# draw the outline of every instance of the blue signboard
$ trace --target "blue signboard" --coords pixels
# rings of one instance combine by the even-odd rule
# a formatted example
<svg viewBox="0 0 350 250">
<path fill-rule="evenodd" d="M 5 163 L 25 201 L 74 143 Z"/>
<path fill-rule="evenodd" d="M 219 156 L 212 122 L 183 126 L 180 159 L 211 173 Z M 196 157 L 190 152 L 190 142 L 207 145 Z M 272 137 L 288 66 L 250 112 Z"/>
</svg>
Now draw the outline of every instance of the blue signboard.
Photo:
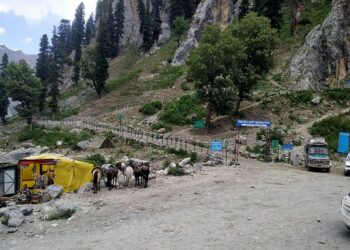
<svg viewBox="0 0 350 250">
<path fill-rule="evenodd" d="M 341 133 L 343 132 L 339 133 L 338 148 L 338 153 L 348 153 L 349 151 L 349 133 Z"/>
<path fill-rule="evenodd" d="M 245 120 L 237 120 L 236 125 L 236 127 L 270 127 L 272 126 L 272 122 L 268 121 L 261 121 Z"/>
<path fill-rule="evenodd" d="M 345 81 L 347 85 L 350 85 L 350 80 L 347 80 Z"/>
<path fill-rule="evenodd" d="M 287 151 L 292 151 L 293 149 L 293 144 L 283 144 L 282 146 L 282 150 Z"/>
<path fill-rule="evenodd" d="M 210 145 L 210 149 L 211 151 L 215 151 L 222 152 L 223 150 L 223 145 L 222 141 L 212 141 Z"/>
</svg>

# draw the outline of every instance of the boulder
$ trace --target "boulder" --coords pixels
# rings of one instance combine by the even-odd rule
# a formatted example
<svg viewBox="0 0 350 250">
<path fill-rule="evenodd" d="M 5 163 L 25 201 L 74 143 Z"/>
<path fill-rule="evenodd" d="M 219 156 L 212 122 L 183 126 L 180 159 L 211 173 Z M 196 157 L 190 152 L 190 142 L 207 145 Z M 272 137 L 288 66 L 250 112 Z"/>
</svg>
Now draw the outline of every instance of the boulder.
<svg viewBox="0 0 350 250">
<path fill-rule="evenodd" d="M 169 173 L 169 167 L 165 168 L 163 171 L 163 175 L 168 175 Z"/>
<path fill-rule="evenodd" d="M 42 152 L 42 148 L 41 147 L 37 147 L 35 148 L 26 148 L 28 149 L 23 148 L 15 150 L 6 154 L 0 155 L 0 163 L 8 163 L 17 164 L 19 160 L 33 155 L 37 155 L 41 153 Z"/>
<path fill-rule="evenodd" d="M 146 124 L 151 125 L 152 125 L 158 122 L 158 118 L 157 115 L 153 115 L 153 116 L 148 117 L 144 120 Z"/>
<path fill-rule="evenodd" d="M 189 157 L 184 159 L 179 163 L 179 166 L 183 168 L 183 167 L 191 161 L 191 158 Z"/>
<path fill-rule="evenodd" d="M 78 142 L 77 147 L 79 149 L 83 150 L 88 149 L 89 145 L 90 145 L 90 141 L 89 140 L 86 140 Z"/>
<path fill-rule="evenodd" d="M 79 194 L 85 193 L 89 193 L 93 191 L 93 184 L 91 183 L 87 183 L 85 184 L 79 188 L 78 193 Z"/>
<path fill-rule="evenodd" d="M 172 162 L 169 166 L 171 168 L 176 168 L 177 164 L 176 166 L 176 163 Z"/>
<path fill-rule="evenodd" d="M 35 145 L 33 143 L 25 142 L 26 143 L 22 143 L 21 146 L 21 147 L 26 149 L 31 148 L 35 148 Z"/>
<path fill-rule="evenodd" d="M 41 210 L 40 211 L 40 218 L 43 220 L 49 220 L 66 219 L 70 218 L 80 207 L 79 205 L 72 203 L 72 201 L 54 201 L 56 202 L 51 202 L 46 205 L 42 206 Z"/>
<path fill-rule="evenodd" d="M 156 132 L 159 133 L 163 134 L 167 132 L 165 128 L 161 128 Z"/>
<path fill-rule="evenodd" d="M 203 165 L 208 166 L 215 166 L 215 162 L 213 161 L 208 161 Z"/>
<path fill-rule="evenodd" d="M 8 216 L 8 224 L 7 222 L 8 227 L 19 227 L 23 224 L 24 220 L 24 216 L 21 211 L 17 210 L 11 210 Z"/>
<path fill-rule="evenodd" d="M 321 97 L 319 96 L 315 96 L 317 97 L 314 97 L 311 101 L 312 104 L 317 105 L 321 103 Z"/>
<path fill-rule="evenodd" d="M 64 190 L 62 186 L 56 185 L 51 185 L 47 187 L 42 194 L 42 200 L 43 202 L 47 202 L 51 200 L 53 200 L 57 198 L 62 194 Z"/>
<path fill-rule="evenodd" d="M 27 216 L 31 215 L 33 211 L 33 207 L 31 206 L 25 206 L 20 208 L 20 212 L 25 216 Z"/>
</svg>

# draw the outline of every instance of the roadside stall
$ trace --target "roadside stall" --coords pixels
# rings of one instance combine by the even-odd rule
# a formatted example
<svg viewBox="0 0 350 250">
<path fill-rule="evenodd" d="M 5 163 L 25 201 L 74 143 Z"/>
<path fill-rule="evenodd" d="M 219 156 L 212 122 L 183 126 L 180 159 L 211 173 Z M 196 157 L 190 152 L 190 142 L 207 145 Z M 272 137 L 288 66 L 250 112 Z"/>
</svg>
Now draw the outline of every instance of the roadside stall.
<svg viewBox="0 0 350 250">
<path fill-rule="evenodd" d="M 83 185 L 89 182 L 91 182 L 93 165 L 91 164 L 71 159 L 59 155 L 49 154 L 45 154 L 28 157 L 23 159 L 18 162 L 20 174 L 20 178 L 19 182 L 20 186 L 20 190 L 22 190 L 26 187 L 33 189 L 45 189 L 49 185 L 53 184 L 62 186 L 65 192 L 72 192 L 78 189 Z"/>
</svg>

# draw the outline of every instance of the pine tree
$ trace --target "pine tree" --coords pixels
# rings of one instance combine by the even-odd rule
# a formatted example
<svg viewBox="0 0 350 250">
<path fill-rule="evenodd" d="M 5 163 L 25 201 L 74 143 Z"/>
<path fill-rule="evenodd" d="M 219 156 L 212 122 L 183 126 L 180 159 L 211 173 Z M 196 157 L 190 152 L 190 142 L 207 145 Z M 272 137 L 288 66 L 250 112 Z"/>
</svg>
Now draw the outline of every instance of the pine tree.
<svg viewBox="0 0 350 250">
<path fill-rule="evenodd" d="M 255 0 L 255 12 L 259 15 L 267 17 L 271 20 L 271 24 L 273 28 L 275 28 L 279 29 L 281 26 L 282 18 L 281 5 L 283 1 L 279 0 Z"/>
<path fill-rule="evenodd" d="M 50 81 L 50 55 L 49 46 L 48 35 L 44 34 L 41 39 L 39 53 L 36 64 L 36 76 L 40 79 L 42 83 L 42 87 L 43 87 L 39 97 L 39 111 L 42 112 L 44 111 L 47 94 L 48 89 L 48 85 Z"/>
<path fill-rule="evenodd" d="M 3 71 L 9 63 L 8 56 L 6 52 L 5 52 L 2 57 L 2 61 L 0 65 L 0 71 Z"/>
<path fill-rule="evenodd" d="M 153 44 L 153 40 L 152 25 L 152 16 L 150 10 L 150 5 L 148 0 L 146 4 L 144 23 L 143 32 L 143 46 L 146 50 L 150 49 Z"/>
<path fill-rule="evenodd" d="M 102 0 L 98 0 L 96 7 L 95 20 L 97 22 L 102 18 L 103 14 L 103 2 Z"/>
<path fill-rule="evenodd" d="M 171 25 L 177 16 L 178 17 L 182 16 L 186 18 L 187 19 L 191 19 L 195 11 L 198 4 L 199 4 L 200 0 L 170 0 L 170 15 Z"/>
<path fill-rule="evenodd" d="M 140 28 L 139 30 L 140 34 L 143 34 L 144 30 L 145 20 L 145 11 L 146 13 L 145 6 L 143 0 L 138 0 L 138 13 L 140 21 Z"/>
<path fill-rule="evenodd" d="M 106 21 L 105 23 L 104 19 L 101 19 L 99 23 L 97 38 L 97 43 L 99 44 L 100 48 L 100 52 L 103 54 L 104 58 L 108 58 L 110 57 L 111 49 L 112 45 L 108 35 L 108 31 L 106 25 Z"/>
<path fill-rule="evenodd" d="M 62 60 L 62 56 L 60 52 L 60 48 L 59 43 L 60 45 L 59 37 L 56 32 L 56 27 L 54 27 L 51 41 L 50 56 L 51 60 L 49 65 L 50 69 L 50 82 L 51 84 L 50 89 L 50 93 L 51 101 L 50 106 L 52 113 L 57 113 L 58 109 L 59 85 L 62 72 L 63 66 L 64 61 Z"/>
<path fill-rule="evenodd" d="M 161 24 L 162 22 L 160 16 L 160 5 L 159 0 L 152 0 L 152 34 L 152 43 L 155 41 L 157 41 L 161 32 Z"/>
<path fill-rule="evenodd" d="M 6 80 L 4 78 L 4 72 L 9 62 L 7 53 L 5 52 L 2 58 L 2 60 L 0 66 L 0 111 L 0 118 L 3 124 L 7 123 L 6 122 L 6 117 L 8 109 L 9 102 L 8 98 L 8 93 L 6 84 Z"/>
<path fill-rule="evenodd" d="M 114 49 L 114 45 L 113 47 L 114 41 L 114 17 L 113 13 L 112 0 L 106 0 L 105 7 L 105 21 L 106 33 L 108 41 L 108 43 L 104 46 L 108 46 L 108 57 L 106 58 L 111 58 L 115 54 Z"/>
<path fill-rule="evenodd" d="M 249 13 L 250 9 L 250 0 L 243 0 L 240 6 L 239 17 L 239 19 L 242 19 Z"/>
<path fill-rule="evenodd" d="M 74 83 L 78 83 L 79 79 L 80 71 L 80 62 L 82 54 L 82 46 L 84 38 L 84 28 L 85 24 L 84 17 L 85 16 L 84 11 L 84 5 L 82 2 L 78 7 L 76 11 L 75 18 L 72 25 L 72 40 L 73 50 L 75 50 L 74 59 L 74 73 L 72 77 L 72 79 Z"/>
<path fill-rule="evenodd" d="M 68 57 L 72 51 L 73 45 L 72 47 L 72 43 L 71 28 L 70 21 L 66 19 L 62 19 L 57 29 L 58 41 L 58 46 L 59 52 L 65 62 L 68 62 Z"/>
<path fill-rule="evenodd" d="M 85 30 L 84 46 L 85 45 L 89 45 L 91 41 L 94 36 L 94 22 L 93 15 L 92 13 L 86 23 Z"/>
<path fill-rule="evenodd" d="M 124 0 L 119 0 L 115 8 L 114 17 L 114 25 L 115 23 L 114 30 L 114 52 L 115 50 L 114 56 L 118 55 L 118 49 L 120 41 L 123 37 L 124 31 L 125 11 L 125 9 Z"/>
</svg>

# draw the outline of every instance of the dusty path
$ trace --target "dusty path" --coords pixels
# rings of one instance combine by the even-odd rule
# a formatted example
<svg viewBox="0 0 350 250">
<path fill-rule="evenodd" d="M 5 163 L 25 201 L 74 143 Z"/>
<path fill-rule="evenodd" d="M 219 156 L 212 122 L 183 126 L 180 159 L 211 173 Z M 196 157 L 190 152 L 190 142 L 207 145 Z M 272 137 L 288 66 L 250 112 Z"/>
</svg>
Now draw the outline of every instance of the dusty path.
<svg viewBox="0 0 350 250">
<path fill-rule="evenodd" d="M 151 181 L 149 189 L 132 189 L 101 192 L 97 195 L 88 194 L 72 196 L 75 201 L 90 204 L 90 209 L 77 213 L 71 221 L 41 222 L 40 226 L 28 223 L 15 234 L 0 238 L 0 249 L 161 249 L 303 249 L 350 249 L 350 233 L 340 221 L 339 210 L 341 198 L 350 191 L 350 180 L 336 173 L 327 174 L 311 172 L 278 165 L 269 165 L 254 161 L 242 160 L 241 166 L 233 168 L 222 167 L 205 169 L 203 173 L 194 177 L 188 176 L 179 178 L 165 177 Z M 106 204 L 99 207 L 91 204 Z M 57 227 L 50 226 L 57 222 Z"/>
</svg>

